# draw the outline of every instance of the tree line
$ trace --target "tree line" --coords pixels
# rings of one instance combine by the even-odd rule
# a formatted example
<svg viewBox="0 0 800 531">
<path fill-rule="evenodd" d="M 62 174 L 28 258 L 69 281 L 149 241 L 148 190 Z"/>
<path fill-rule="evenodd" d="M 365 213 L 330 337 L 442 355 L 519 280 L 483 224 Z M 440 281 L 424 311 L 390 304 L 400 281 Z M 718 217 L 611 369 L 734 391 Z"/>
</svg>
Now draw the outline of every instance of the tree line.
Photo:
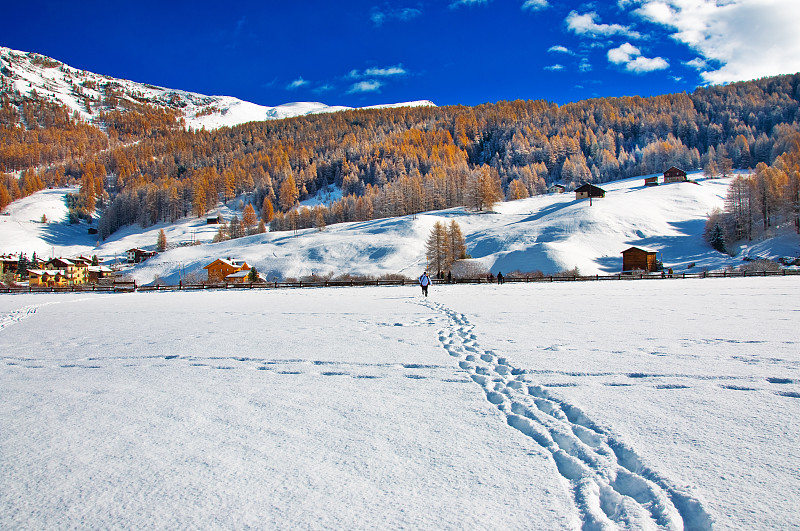
<svg viewBox="0 0 800 531">
<path fill-rule="evenodd" d="M 55 103 L 0 87 L 0 170 L 18 177 L 20 171 L 33 172 L 44 186 L 80 184 L 79 217 L 101 216 L 98 227 L 103 239 L 124 225 L 138 223 L 144 226 L 188 216 L 204 216 L 220 202 L 243 196 L 272 230 L 289 230 L 463 206 L 476 210 L 489 210 L 496 201 L 544 193 L 548 185 L 558 180 L 571 188 L 584 182 L 595 183 L 661 171 L 673 165 L 686 169 L 705 168 L 711 173 L 772 163 L 785 152 L 786 139 L 799 130 L 800 74 L 696 89 L 692 94 L 590 99 L 561 106 L 545 101 L 507 101 L 470 107 L 460 106 L 357 110 L 246 124 L 209 131 L 185 129 L 177 109 L 159 107 L 127 97 L 118 87 L 104 87 L 102 100 L 87 102 L 97 121 L 87 124 Z M 299 202 L 337 189 L 342 194 L 324 206 L 298 210 Z M 0 197 L 15 197 L 8 177 L 0 180 Z"/>
<path fill-rule="evenodd" d="M 796 133 L 785 139 L 786 151 L 770 164 L 759 162 L 752 174 L 737 176 L 729 186 L 723 209 L 718 209 L 710 214 L 706 224 L 705 238 L 714 248 L 721 252 L 734 252 L 732 245 L 740 241 L 750 241 L 769 232 L 772 228 L 785 223 L 791 223 L 798 234 L 800 234 L 800 134 Z"/>
</svg>

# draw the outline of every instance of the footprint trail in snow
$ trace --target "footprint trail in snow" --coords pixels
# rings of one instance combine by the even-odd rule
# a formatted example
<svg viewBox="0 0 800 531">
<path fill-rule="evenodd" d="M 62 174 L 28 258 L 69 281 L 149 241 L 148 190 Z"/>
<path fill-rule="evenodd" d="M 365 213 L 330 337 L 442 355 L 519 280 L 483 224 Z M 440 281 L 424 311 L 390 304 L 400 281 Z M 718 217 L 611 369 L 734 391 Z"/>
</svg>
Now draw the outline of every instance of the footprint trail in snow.
<svg viewBox="0 0 800 531">
<path fill-rule="evenodd" d="M 505 415 L 506 423 L 531 439 L 553 458 L 556 470 L 568 483 L 581 520 L 581 528 L 587 531 L 621 529 L 707 530 L 712 528 L 712 520 L 699 501 L 642 462 L 634 450 L 617 439 L 611 432 L 595 423 L 577 407 L 524 379 L 525 371 L 511 366 L 506 359 L 479 347 L 473 327 L 465 316 L 435 302 L 426 301 L 421 304 L 445 315 L 449 325 L 437 333 L 441 345 L 485 392 L 487 400 Z"/>
</svg>

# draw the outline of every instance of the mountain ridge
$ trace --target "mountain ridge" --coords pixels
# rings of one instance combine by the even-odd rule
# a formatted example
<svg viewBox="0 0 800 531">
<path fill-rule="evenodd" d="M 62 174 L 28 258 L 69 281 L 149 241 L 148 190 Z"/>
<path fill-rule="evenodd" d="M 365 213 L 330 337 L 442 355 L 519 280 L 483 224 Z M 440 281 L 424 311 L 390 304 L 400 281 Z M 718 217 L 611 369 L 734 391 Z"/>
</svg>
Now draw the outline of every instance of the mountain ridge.
<svg viewBox="0 0 800 531">
<path fill-rule="evenodd" d="M 224 95 L 207 95 L 180 89 L 173 89 L 114 77 L 74 68 L 56 59 L 34 52 L 26 52 L 0 46 L 0 77 L 4 77 L 0 92 L 10 89 L 29 96 L 35 90 L 37 95 L 64 105 L 87 122 L 94 122 L 104 96 L 109 87 L 131 101 L 153 105 L 159 108 L 176 110 L 180 112 L 187 128 L 210 130 L 255 121 L 262 121 L 356 109 L 352 107 L 329 105 L 319 102 L 290 102 L 274 106 L 265 106 Z M 435 106 L 433 102 L 426 100 L 369 106 L 364 108 L 381 108 Z"/>
</svg>

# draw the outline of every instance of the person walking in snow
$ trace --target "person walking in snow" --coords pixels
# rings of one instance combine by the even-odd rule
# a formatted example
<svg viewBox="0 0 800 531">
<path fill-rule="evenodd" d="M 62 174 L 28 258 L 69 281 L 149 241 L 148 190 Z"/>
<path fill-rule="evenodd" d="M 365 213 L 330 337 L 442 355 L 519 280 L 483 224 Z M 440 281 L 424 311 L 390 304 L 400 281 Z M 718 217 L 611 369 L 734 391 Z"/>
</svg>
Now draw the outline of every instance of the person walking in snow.
<svg viewBox="0 0 800 531">
<path fill-rule="evenodd" d="M 502 273 L 503 272 L 498 272 L 497 276 L 497 280 L 498 284 L 503 284 L 504 282 L 504 277 Z"/>
<path fill-rule="evenodd" d="M 419 278 L 419 283 L 422 289 L 422 293 L 426 298 L 428 295 L 428 287 L 431 282 L 426 270 Z"/>
</svg>

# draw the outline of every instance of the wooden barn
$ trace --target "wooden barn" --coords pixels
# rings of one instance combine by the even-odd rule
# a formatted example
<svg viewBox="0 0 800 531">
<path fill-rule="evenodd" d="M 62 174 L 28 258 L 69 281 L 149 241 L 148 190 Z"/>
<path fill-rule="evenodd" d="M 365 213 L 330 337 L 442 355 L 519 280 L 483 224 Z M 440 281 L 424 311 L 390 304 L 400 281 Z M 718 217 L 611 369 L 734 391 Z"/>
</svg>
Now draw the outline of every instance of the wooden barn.
<svg viewBox="0 0 800 531">
<path fill-rule="evenodd" d="M 595 198 L 603 198 L 606 192 L 602 189 L 596 186 L 587 183 L 575 189 L 576 195 L 576 199 Z"/>
<path fill-rule="evenodd" d="M 647 186 L 656 186 L 659 184 L 658 181 L 658 176 L 652 176 L 650 177 L 646 177 L 644 180 L 644 185 Z"/>
<path fill-rule="evenodd" d="M 664 172 L 664 183 L 681 182 L 687 181 L 687 172 L 673 166 Z"/>
<path fill-rule="evenodd" d="M 564 185 L 560 184 L 552 184 L 548 189 L 548 193 L 553 194 L 560 194 L 565 192 L 566 191 L 566 187 Z"/>
<path fill-rule="evenodd" d="M 655 272 L 660 270 L 661 264 L 658 259 L 658 252 L 654 250 L 638 248 L 639 247 L 631 247 L 622 251 L 623 261 L 622 272 L 630 272 L 634 270 L 648 272 Z"/>
</svg>

